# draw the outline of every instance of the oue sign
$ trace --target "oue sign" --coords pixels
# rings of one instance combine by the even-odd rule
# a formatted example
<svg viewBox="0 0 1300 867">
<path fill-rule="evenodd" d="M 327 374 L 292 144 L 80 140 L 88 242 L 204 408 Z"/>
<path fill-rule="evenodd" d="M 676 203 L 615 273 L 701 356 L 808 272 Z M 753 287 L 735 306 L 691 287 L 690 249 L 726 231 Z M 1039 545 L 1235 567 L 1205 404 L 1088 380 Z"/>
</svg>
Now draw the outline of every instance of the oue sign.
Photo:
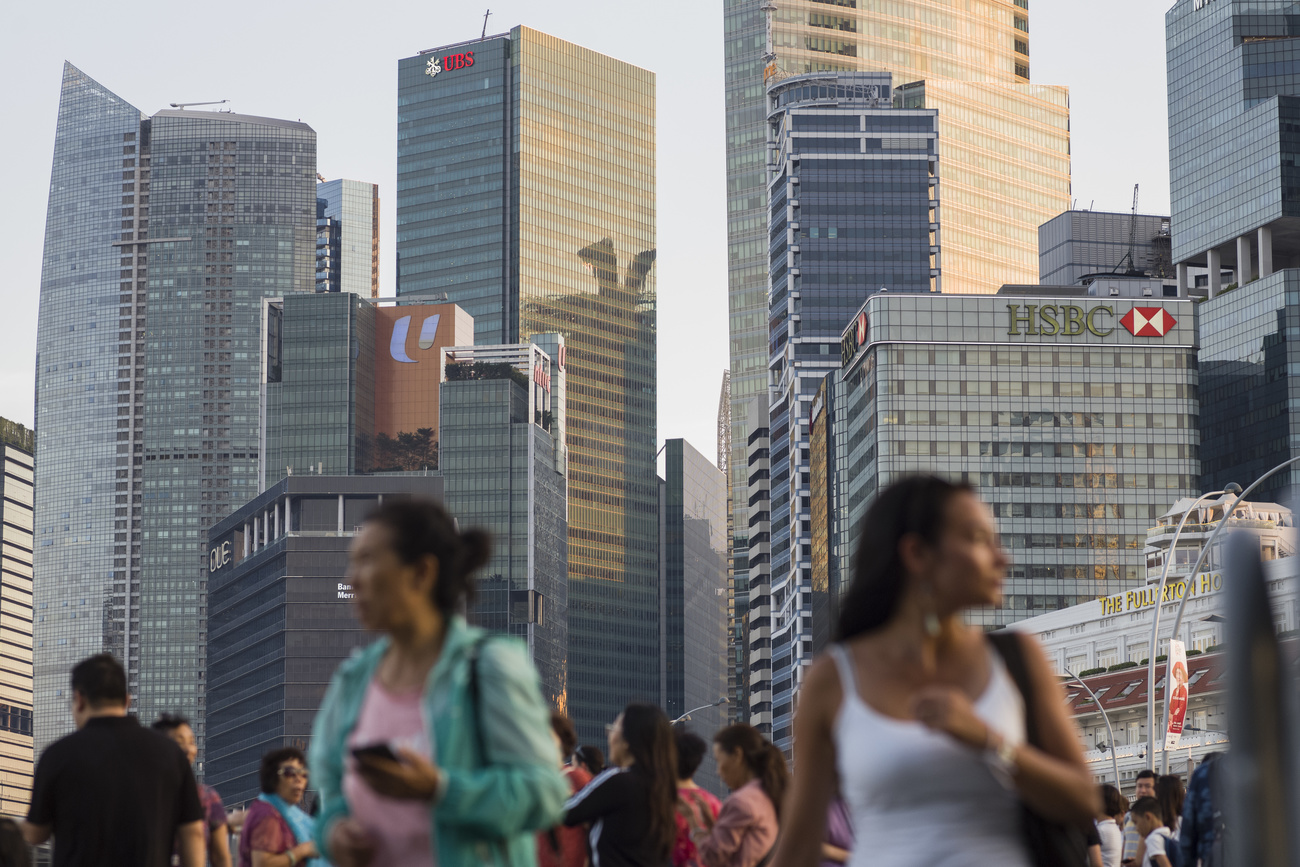
<svg viewBox="0 0 1300 867">
<path fill-rule="evenodd" d="M 209 551 L 209 572 L 213 573 L 230 564 L 231 560 L 231 543 L 227 541 Z"/>
</svg>

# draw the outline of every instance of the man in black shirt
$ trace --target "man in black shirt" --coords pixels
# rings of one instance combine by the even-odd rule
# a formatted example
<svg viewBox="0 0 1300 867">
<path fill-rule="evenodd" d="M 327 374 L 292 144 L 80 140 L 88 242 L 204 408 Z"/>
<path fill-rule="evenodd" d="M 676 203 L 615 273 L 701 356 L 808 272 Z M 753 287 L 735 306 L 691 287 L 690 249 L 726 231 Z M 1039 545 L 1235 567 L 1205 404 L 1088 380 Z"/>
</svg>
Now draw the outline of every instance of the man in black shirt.
<svg viewBox="0 0 1300 867">
<path fill-rule="evenodd" d="M 82 661 L 72 671 L 73 716 L 78 730 L 46 747 L 37 765 L 29 814 L 23 825 L 23 837 L 34 846 L 54 837 L 54 867 L 80 867 L 84 865 L 121 865 L 125 867 L 167 867 L 177 840 L 183 867 L 203 867 L 203 815 L 193 774 L 186 756 L 169 738 L 140 726 L 134 717 L 127 716 L 128 699 L 124 670 L 110 654 L 101 654 Z"/>
</svg>

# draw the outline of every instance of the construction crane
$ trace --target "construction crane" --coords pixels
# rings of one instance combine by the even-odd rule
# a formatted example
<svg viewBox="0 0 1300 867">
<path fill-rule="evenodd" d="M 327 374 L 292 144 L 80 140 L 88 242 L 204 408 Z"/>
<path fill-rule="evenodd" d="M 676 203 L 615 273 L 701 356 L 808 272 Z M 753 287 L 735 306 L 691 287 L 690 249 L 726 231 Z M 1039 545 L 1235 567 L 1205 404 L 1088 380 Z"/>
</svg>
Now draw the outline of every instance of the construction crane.
<svg viewBox="0 0 1300 867">
<path fill-rule="evenodd" d="M 184 110 L 189 106 L 214 105 L 218 105 L 228 103 L 230 99 L 224 99 L 217 101 L 182 103 L 171 103 L 170 106 L 175 109 Z"/>
<path fill-rule="evenodd" d="M 1138 214 L 1139 190 L 1139 184 L 1134 184 L 1132 209 L 1129 227 L 1128 247 L 1124 257 L 1119 262 L 1112 273 L 1125 273 L 1134 274 L 1139 273 L 1136 268 L 1134 258 L 1136 231 L 1136 222 Z M 1121 271 L 1127 261 L 1127 269 Z"/>
</svg>

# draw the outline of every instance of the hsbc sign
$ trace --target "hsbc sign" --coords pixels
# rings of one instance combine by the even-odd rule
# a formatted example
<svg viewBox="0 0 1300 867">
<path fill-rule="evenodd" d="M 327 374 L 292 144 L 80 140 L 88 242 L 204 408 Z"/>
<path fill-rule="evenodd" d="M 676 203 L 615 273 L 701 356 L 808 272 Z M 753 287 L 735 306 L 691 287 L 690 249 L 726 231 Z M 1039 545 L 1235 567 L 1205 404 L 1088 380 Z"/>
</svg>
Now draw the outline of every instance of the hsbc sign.
<svg viewBox="0 0 1300 867">
<path fill-rule="evenodd" d="M 1073 337 L 1087 335 L 1098 338 L 1106 337 L 1115 332 L 1115 321 L 1133 336 L 1143 338 L 1163 338 L 1177 324 L 1177 320 L 1162 307 L 1146 306 L 1135 306 L 1125 312 L 1111 304 L 1086 307 L 1074 304 L 1018 304 L 1007 304 L 1006 335 L 1011 336 L 1052 336 Z"/>
</svg>

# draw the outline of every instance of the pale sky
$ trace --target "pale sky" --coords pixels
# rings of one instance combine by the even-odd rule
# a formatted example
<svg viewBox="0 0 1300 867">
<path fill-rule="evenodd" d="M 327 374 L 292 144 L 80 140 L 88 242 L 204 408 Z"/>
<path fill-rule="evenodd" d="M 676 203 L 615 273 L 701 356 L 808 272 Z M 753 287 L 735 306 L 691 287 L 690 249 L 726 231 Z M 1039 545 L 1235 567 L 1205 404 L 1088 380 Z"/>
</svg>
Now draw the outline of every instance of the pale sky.
<svg viewBox="0 0 1300 867">
<path fill-rule="evenodd" d="M 227 0 L 217 6 L 144 0 L 122 5 L 78 0 L 40 3 L 10 4 L 0 41 L 4 131 L 0 144 L 8 191 L 0 215 L 0 259 L 6 266 L 0 327 L 0 416 L 33 424 L 35 338 L 44 222 L 62 66 L 65 59 L 149 115 L 174 102 L 227 99 L 236 113 L 304 120 L 318 133 L 318 169 L 324 176 L 378 182 L 381 196 L 381 293 L 393 293 L 397 60 L 426 48 L 477 37 L 490 4 L 489 35 L 523 24 L 655 71 L 658 84 L 658 184 L 659 438 L 684 437 L 709 458 L 715 454 L 717 401 L 727 354 L 722 2 L 632 2 L 481 0 L 481 4 L 448 3 Z M 1129 211 L 1134 183 L 1140 183 L 1142 213 L 1168 213 L 1167 121 L 1164 52 L 1164 2 L 1096 0 L 1086 3 L 1034 0 L 1030 8 L 1032 81 L 1071 88 L 1073 194 L 1080 208 Z"/>
</svg>

